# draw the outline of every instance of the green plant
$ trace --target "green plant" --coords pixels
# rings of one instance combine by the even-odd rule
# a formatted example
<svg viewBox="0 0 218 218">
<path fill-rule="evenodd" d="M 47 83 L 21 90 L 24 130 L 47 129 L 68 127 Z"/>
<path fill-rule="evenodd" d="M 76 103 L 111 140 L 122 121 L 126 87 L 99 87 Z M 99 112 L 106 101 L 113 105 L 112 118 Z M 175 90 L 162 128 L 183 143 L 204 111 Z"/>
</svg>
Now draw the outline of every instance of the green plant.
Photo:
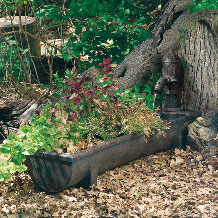
<svg viewBox="0 0 218 218">
<path fill-rule="evenodd" d="M 179 30 L 182 35 L 182 36 L 178 39 L 182 41 L 183 46 L 187 45 L 186 44 L 185 40 L 187 31 L 187 29 L 185 30 L 179 29 Z"/>
<path fill-rule="evenodd" d="M 55 90 L 53 94 L 54 97 L 60 98 L 61 96 L 64 92 L 64 89 L 65 91 L 67 87 L 64 82 L 65 82 L 65 79 L 61 77 L 58 76 L 58 73 L 54 73 L 56 74 L 53 74 L 54 81 L 53 85 L 53 89 Z M 72 76 L 71 75 L 68 69 L 66 72 L 66 76 L 68 77 Z"/>
<path fill-rule="evenodd" d="M 144 81 L 146 81 L 145 87 L 146 86 L 150 87 L 150 90 L 154 90 L 154 88 L 157 82 L 160 78 L 161 77 L 162 77 L 161 67 L 159 67 L 156 72 L 153 73 L 148 75 L 144 78 Z M 159 94 L 155 100 L 155 106 L 160 107 L 162 106 L 163 96 L 163 92 Z M 150 95 L 153 103 L 153 97 L 150 91 Z M 142 91 L 145 92 L 146 92 L 146 90 Z"/>
<path fill-rule="evenodd" d="M 157 114 L 147 108 L 146 103 L 142 101 L 138 101 L 137 103 L 130 106 L 128 102 L 122 103 L 118 101 L 117 103 L 110 103 L 109 105 L 103 104 L 101 109 L 98 117 L 90 117 L 84 125 L 88 132 L 90 137 L 99 137 L 104 140 L 110 140 L 118 136 L 128 134 L 140 133 L 149 136 L 157 130 L 160 132 L 163 127 L 162 122 Z"/>
<path fill-rule="evenodd" d="M 205 0 L 197 1 L 199 0 L 194 0 L 190 3 L 189 4 L 189 8 L 191 13 L 195 13 L 202 10 L 217 10 L 218 8 L 218 0 Z"/>
<path fill-rule="evenodd" d="M 13 37 L 7 37 L 4 39 L 6 39 L 8 43 L 4 42 L 0 42 L 0 80 L 19 80 L 23 81 L 26 80 L 26 73 L 24 69 L 20 60 L 17 55 L 11 47 L 12 46 L 16 48 L 18 46 L 17 45 L 16 41 L 11 38 Z M 27 66 L 29 62 L 29 60 L 25 58 L 25 54 L 30 50 L 28 49 L 26 49 L 18 48 L 19 53 L 23 59 L 23 60 Z"/>
<path fill-rule="evenodd" d="M 68 121 L 68 115 L 65 111 L 60 108 L 58 109 L 54 109 L 50 106 L 46 106 L 38 118 L 36 115 L 32 116 L 29 122 L 29 125 L 25 125 L 21 126 L 17 134 L 10 133 L 7 139 L 7 142 L 3 143 L 0 147 L 0 154 L 3 158 L 0 162 L 0 181 L 9 178 L 9 174 L 18 171 L 23 171 L 27 168 L 22 164 L 25 160 L 25 155 L 35 154 L 37 150 L 42 150 L 51 151 L 59 148 L 65 146 L 69 137 L 70 127 L 70 121 Z"/>
<path fill-rule="evenodd" d="M 0 178 L 7 179 L 9 175 L 17 170 L 25 170 L 23 163 L 25 160 L 25 155 L 34 154 L 39 150 L 63 152 L 69 152 L 71 153 L 86 148 L 84 141 L 94 142 L 98 139 L 105 140 L 110 140 L 117 136 L 125 134 L 141 133 L 149 136 L 156 131 L 160 133 L 167 127 L 160 118 L 158 114 L 147 107 L 151 101 L 151 91 L 149 86 L 145 86 L 146 93 L 140 93 L 141 84 L 137 85 L 133 88 L 124 91 L 113 82 L 108 73 L 111 69 L 110 63 L 112 59 L 107 59 L 100 65 L 103 67 L 96 76 L 96 82 L 90 81 L 82 81 L 77 77 L 70 78 L 64 82 L 71 90 L 65 93 L 68 102 L 61 104 L 57 104 L 53 107 L 48 105 L 42 111 L 39 116 L 32 116 L 28 125 L 21 126 L 17 134 L 9 134 L 7 142 L 0 146 L 0 154 L 6 155 L 5 161 L 0 163 L 0 171 L 2 174 Z"/>
<path fill-rule="evenodd" d="M 93 66 L 97 66 L 107 57 L 113 58 L 114 63 L 118 63 L 136 46 L 150 36 L 151 16 L 147 12 L 154 10 L 163 1 L 147 1 L 145 6 L 142 1 L 127 0 L 129 1 L 117 0 L 111 0 L 109 5 L 107 1 L 93 0 L 83 0 L 52 3 L 45 3 L 41 1 L 32 0 L 31 3 L 34 10 L 34 14 L 39 20 L 44 29 L 49 30 L 55 28 L 64 24 L 74 30 L 70 33 L 68 42 L 63 47 L 61 51 L 66 61 L 68 61 L 74 57 L 81 59 L 81 56 L 86 56 L 88 60 L 82 60 L 76 64 L 78 64 L 78 71 L 79 73 Z"/>
<path fill-rule="evenodd" d="M 127 54 L 136 46 L 149 37 L 153 20 L 155 16 L 148 13 L 158 8 L 156 15 L 160 9 L 160 6 L 165 4 L 167 0 L 148 0 L 145 5 L 143 1 L 127 0 L 129 1 L 119 0 L 111 0 L 109 5 L 107 1 L 93 0 L 81 0 L 75 1 L 71 0 L 67 1 L 55 1 L 29 0 L 25 1 L 21 0 L 1 0 L 0 9 L 1 16 L 27 15 L 33 17 L 38 21 L 39 33 L 43 33 L 43 37 L 38 37 L 41 39 L 48 35 L 52 30 L 57 32 L 58 28 L 66 28 L 71 31 L 67 38 L 69 38 L 68 42 L 63 45 L 60 52 L 67 62 L 73 58 L 77 61 L 77 72 L 80 73 L 94 65 L 96 67 L 107 57 L 112 57 L 115 63 L 120 63 Z M 5 77 L 5 71 L 1 70 L 2 77 Z M 43 41 L 48 50 L 48 43 Z M 87 56 L 86 60 L 82 59 L 83 56 Z M 8 62 L 11 59 L 5 58 Z"/>
<path fill-rule="evenodd" d="M 79 64 L 79 71 L 89 68 L 93 65 L 97 67 L 99 63 L 103 61 L 107 56 L 112 57 L 115 63 L 119 63 L 135 46 L 139 44 L 149 36 L 150 31 L 142 27 L 146 24 L 148 25 L 150 21 L 150 17 L 141 11 L 136 6 L 131 0 L 127 3 L 114 1 L 111 1 L 109 5 L 107 2 L 101 2 L 98 0 L 93 1 L 87 0 L 85 1 L 71 2 L 70 9 L 70 16 L 73 17 L 72 21 L 75 27 L 75 34 L 71 37 L 63 50 L 64 54 L 68 54 L 71 52 L 80 59 L 80 55 L 87 56 L 88 60 Z M 89 17 L 89 19 L 85 18 Z"/>
<path fill-rule="evenodd" d="M 148 108 L 152 109 L 152 103 L 153 97 L 151 93 L 151 88 L 146 84 L 138 83 L 132 88 L 123 91 L 121 87 L 118 86 L 113 82 L 112 77 L 108 73 L 112 68 L 110 64 L 111 59 L 109 58 L 99 65 L 103 67 L 98 74 L 95 75 L 94 82 L 92 80 L 88 81 L 81 81 L 78 77 L 74 77 L 69 79 L 65 81 L 65 85 L 69 87 L 65 93 L 67 100 L 68 105 L 70 105 L 70 109 L 75 117 L 75 113 L 80 114 L 81 117 L 86 120 L 89 116 L 98 116 L 98 112 L 95 107 L 104 107 L 101 105 L 107 105 L 111 104 L 115 102 L 119 102 L 124 105 L 133 105 L 140 101 L 145 101 Z"/>
<path fill-rule="evenodd" d="M 11 161 L 11 155 L 7 153 L 1 153 L 0 151 L 0 182 L 5 181 L 6 181 L 11 178 L 10 177 L 11 174 L 17 172 L 21 172 L 26 170 L 26 166 L 22 164 L 18 165 Z"/>
</svg>

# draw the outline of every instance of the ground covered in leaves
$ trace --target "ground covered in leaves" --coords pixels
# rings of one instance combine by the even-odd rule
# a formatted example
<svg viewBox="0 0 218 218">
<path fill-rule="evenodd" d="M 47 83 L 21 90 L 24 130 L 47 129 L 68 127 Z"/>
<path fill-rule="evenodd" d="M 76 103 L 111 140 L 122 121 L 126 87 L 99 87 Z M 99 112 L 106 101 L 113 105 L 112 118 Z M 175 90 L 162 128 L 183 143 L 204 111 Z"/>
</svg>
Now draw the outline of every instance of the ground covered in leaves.
<svg viewBox="0 0 218 218">
<path fill-rule="evenodd" d="M 14 177 L 10 183 L 1 185 L 0 194 L 0 217 L 4 218 L 8 217 L 12 218 L 31 217 L 74 217 L 93 218 L 97 217 L 101 218 L 142 217 L 148 218 L 153 217 L 196 217 L 211 218 L 218 217 L 218 177 L 217 158 L 213 153 L 192 151 L 188 148 L 185 152 L 179 150 L 163 152 L 148 156 L 102 174 L 98 178 L 98 185 L 89 190 L 71 188 L 66 190 L 61 193 L 50 195 L 35 189 L 28 175 L 23 173 Z"/>
</svg>

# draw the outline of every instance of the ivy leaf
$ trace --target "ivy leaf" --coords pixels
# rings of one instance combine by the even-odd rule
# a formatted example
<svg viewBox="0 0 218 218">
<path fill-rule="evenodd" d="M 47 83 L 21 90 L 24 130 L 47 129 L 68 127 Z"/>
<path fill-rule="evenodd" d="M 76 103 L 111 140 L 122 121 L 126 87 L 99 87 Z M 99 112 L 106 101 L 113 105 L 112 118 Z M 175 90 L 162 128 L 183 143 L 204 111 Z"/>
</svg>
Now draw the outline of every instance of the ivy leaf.
<svg viewBox="0 0 218 218">
<path fill-rule="evenodd" d="M 20 127 L 20 130 L 24 133 L 28 133 L 31 129 L 31 127 L 27 125 L 24 125 Z"/>
<path fill-rule="evenodd" d="M 12 157 L 11 160 L 17 165 L 21 165 L 24 161 L 26 159 L 25 155 L 21 152 L 19 152 L 15 155 L 17 156 Z"/>
<path fill-rule="evenodd" d="M 74 36 L 72 37 L 68 40 L 72 43 L 76 41 L 77 41 L 77 37 Z"/>
<path fill-rule="evenodd" d="M 145 96 L 145 98 L 146 102 L 150 102 L 148 103 L 152 102 L 152 98 L 149 96 Z"/>
<path fill-rule="evenodd" d="M 10 149 L 10 148 L 5 147 L 1 146 L 0 149 L 0 153 L 9 153 Z"/>
<path fill-rule="evenodd" d="M 17 166 L 15 164 L 15 167 L 16 171 L 21 172 L 23 172 L 27 170 L 27 167 L 25 165 Z"/>
<path fill-rule="evenodd" d="M 57 98 L 60 98 L 61 94 L 60 96 L 58 93 L 54 93 L 51 95 Z"/>
<path fill-rule="evenodd" d="M 81 39 L 85 39 L 89 37 L 87 36 L 92 32 L 88 30 L 87 29 L 84 33 L 83 31 L 83 34 L 81 38 Z"/>
<path fill-rule="evenodd" d="M 146 87 L 143 92 L 148 93 L 151 95 L 151 89 L 146 83 Z"/>
<path fill-rule="evenodd" d="M 140 91 L 140 87 L 139 86 L 135 84 L 134 87 L 134 91 L 137 93 L 141 92 Z"/>
<path fill-rule="evenodd" d="M 75 34 L 78 35 L 82 32 L 82 25 L 77 25 L 76 27 Z"/>
<path fill-rule="evenodd" d="M 130 9 L 126 9 L 124 13 L 126 15 L 130 15 Z"/>
<path fill-rule="evenodd" d="M 72 59 L 72 55 L 70 53 L 66 52 L 64 54 L 64 58 L 66 62 L 68 62 Z"/>
</svg>

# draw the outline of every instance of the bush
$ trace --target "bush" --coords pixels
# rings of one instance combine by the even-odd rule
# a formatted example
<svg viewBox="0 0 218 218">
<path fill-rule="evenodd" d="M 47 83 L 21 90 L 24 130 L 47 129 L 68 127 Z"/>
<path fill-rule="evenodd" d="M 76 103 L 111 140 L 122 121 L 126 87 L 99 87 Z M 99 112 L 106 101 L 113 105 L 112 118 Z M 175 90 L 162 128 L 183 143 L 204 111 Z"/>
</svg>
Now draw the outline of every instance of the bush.
<svg viewBox="0 0 218 218">
<path fill-rule="evenodd" d="M 124 91 L 114 83 L 108 73 L 111 68 L 111 59 L 106 59 L 101 66 L 103 67 L 96 76 L 96 81 L 82 81 L 77 77 L 68 78 L 64 83 L 68 88 L 65 93 L 66 103 L 58 104 L 54 107 L 48 105 L 42 111 L 39 116 L 32 116 L 28 125 L 21 126 L 17 134 L 10 134 L 6 142 L 0 148 L 0 154 L 7 155 L 5 161 L 0 162 L 1 178 L 9 178 L 8 174 L 20 170 L 25 170 L 23 163 L 25 160 L 25 155 L 31 155 L 40 150 L 73 153 L 87 148 L 96 143 L 96 141 L 110 140 L 120 135 L 138 133 L 149 136 L 157 131 L 161 134 L 162 130 L 167 128 L 157 113 L 150 108 L 152 99 L 151 92 L 149 86 L 145 86 L 144 93 L 139 93 L 142 88 L 142 84 L 135 85 L 135 87 Z"/>
<path fill-rule="evenodd" d="M 11 47 L 5 42 L 0 42 L 0 80 L 9 80 L 7 81 L 13 80 L 22 81 L 26 81 L 26 73 L 22 65 L 20 60 L 17 55 Z M 25 64 L 29 65 L 29 60 L 25 58 L 25 55 L 28 53 L 29 49 L 27 49 L 17 48 L 16 41 L 11 39 L 11 37 L 6 37 L 7 42 L 16 49 L 17 49 L 17 51 L 25 63 Z"/>
</svg>

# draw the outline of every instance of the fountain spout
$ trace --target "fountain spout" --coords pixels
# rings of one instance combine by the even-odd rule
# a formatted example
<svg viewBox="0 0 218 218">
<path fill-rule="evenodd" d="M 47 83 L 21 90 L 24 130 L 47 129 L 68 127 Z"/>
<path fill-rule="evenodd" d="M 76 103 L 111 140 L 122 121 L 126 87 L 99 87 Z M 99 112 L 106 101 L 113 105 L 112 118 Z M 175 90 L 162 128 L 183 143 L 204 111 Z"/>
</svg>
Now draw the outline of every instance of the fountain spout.
<svg viewBox="0 0 218 218">
<path fill-rule="evenodd" d="M 158 96 L 162 90 L 164 86 L 165 85 L 169 84 L 170 80 L 168 77 L 161 77 L 157 82 L 154 88 L 153 102 L 152 103 L 153 109 L 155 105 L 155 101 Z"/>
</svg>

